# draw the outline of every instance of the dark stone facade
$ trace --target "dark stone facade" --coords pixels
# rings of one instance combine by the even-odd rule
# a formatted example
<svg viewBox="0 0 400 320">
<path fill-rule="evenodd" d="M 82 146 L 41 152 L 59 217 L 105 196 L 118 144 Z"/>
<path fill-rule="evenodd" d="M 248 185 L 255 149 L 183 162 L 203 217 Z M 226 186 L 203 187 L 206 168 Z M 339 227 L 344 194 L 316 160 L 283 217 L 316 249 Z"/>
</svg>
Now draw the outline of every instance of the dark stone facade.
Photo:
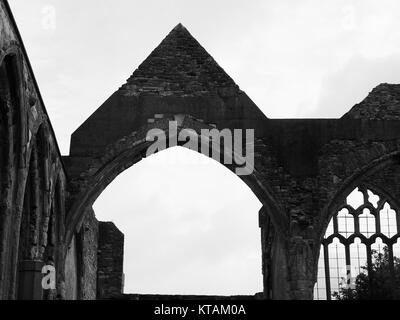
<svg viewBox="0 0 400 320">
<path fill-rule="evenodd" d="M 400 108 L 400 85 L 390 84 L 385 83 L 378 86 L 370 93 L 366 99 L 359 104 L 354 107 L 346 116 L 350 118 L 360 119 L 395 120 L 400 120 L 400 116 L 399 112 Z"/>
<path fill-rule="evenodd" d="M 112 222 L 99 222 L 98 262 L 97 273 L 97 299 L 103 299 L 123 295 L 124 277 L 123 272 L 124 236 Z"/>
<path fill-rule="evenodd" d="M 383 84 L 374 89 L 368 97 L 340 119 L 268 119 L 183 26 L 178 25 L 120 89 L 115 92 L 72 136 L 70 155 L 62 157 L 20 36 L 7 2 L 0 0 L 0 282 L 0 299 L 93 299 L 97 298 L 164 299 L 158 296 L 120 296 L 123 284 L 123 236 L 112 224 L 96 222 L 92 207 L 98 196 L 119 174 L 145 157 L 148 146 L 146 135 L 151 128 L 168 129 L 169 121 L 179 119 L 179 129 L 190 128 L 200 133 L 200 129 L 255 129 L 255 171 L 250 175 L 241 177 L 263 204 L 260 214 L 264 284 L 264 299 L 311 299 L 316 278 L 320 243 L 330 219 L 350 192 L 360 184 L 369 185 L 394 201 L 399 200 L 400 146 L 400 85 Z M 53 265 L 56 270 L 56 290 L 41 291 L 42 265 Z"/>
</svg>

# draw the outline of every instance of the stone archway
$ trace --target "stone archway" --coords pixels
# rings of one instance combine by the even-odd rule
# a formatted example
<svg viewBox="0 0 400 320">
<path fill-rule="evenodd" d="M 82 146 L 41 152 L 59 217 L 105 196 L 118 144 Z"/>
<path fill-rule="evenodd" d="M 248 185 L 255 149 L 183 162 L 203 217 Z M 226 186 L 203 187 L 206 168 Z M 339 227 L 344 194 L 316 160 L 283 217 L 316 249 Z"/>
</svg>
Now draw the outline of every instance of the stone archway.
<svg viewBox="0 0 400 320">
<path fill-rule="evenodd" d="M 150 129 L 157 128 L 167 132 L 168 120 L 183 117 L 186 128 L 198 130 L 205 128 L 255 130 L 254 150 L 255 169 L 252 175 L 241 177 L 264 206 L 259 215 L 263 246 L 263 265 L 265 296 L 274 299 L 311 299 L 316 275 L 317 259 L 323 231 L 329 220 L 329 215 L 351 187 L 356 184 L 358 177 L 364 176 L 393 152 L 398 152 L 400 123 L 397 112 L 389 112 L 383 121 L 375 106 L 382 101 L 381 96 L 389 96 L 382 110 L 394 109 L 389 105 L 397 102 L 398 90 L 396 86 L 384 85 L 377 87 L 365 101 L 355 107 L 341 119 L 268 119 L 261 111 L 182 25 L 177 25 L 130 77 L 125 84 L 116 91 L 72 134 L 70 155 L 63 158 L 69 178 L 67 203 L 68 213 L 65 237 L 67 245 L 80 228 L 85 213 L 98 196 L 116 176 L 145 157 L 149 144 L 146 140 L 146 134 Z"/>
<path fill-rule="evenodd" d="M 101 158 L 91 158 L 87 159 L 86 169 L 75 176 L 70 182 L 71 190 L 72 194 L 67 221 L 66 240 L 67 245 L 71 240 L 75 232 L 79 230 L 85 214 L 90 209 L 97 198 L 108 185 L 120 174 L 146 157 L 146 152 L 152 143 L 146 140 L 146 136 L 148 131 L 155 128 L 166 128 L 166 133 L 167 139 L 176 138 L 168 133 L 168 125 L 173 117 L 170 119 L 162 119 L 155 122 L 122 139 L 116 143 L 106 148 L 107 150 Z M 273 194 L 259 172 L 256 164 L 253 172 L 249 175 L 240 176 L 242 180 L 253 192 L 262 203 L 276 225 L 275 229 L 284 233 L 285 219 L 284 215 L 278 205 L 278 202 L 273 198 Z M 177 134 L 186 128 L 194 129 L 201 134 L 201 129 L 207 129 L 209 130 L 214 128 L 190 117 L 186 115 L 186 120 L 183 120 Z M 225 165 L 230 171 L 235 171 L 235 165 Z M 221 150 L 223 156 L 225 150 Z"/>
<path fill-rule="evenodd" d="M 150 129 L 161 129 L 169 135 L 169 122 L 179 119 L 181 128 L 193 130 L 200 133 L 201 129 L 255 130 L 254 151 L 255 169 L 250 175 L 241 177 L 262 203 L 277 231 L 284 236 L 288 230 L 288 219 L 279 199 L 267 181 L 263 161 L 264 146 L 260 138 L 263 134 L 266 117 L 242 90 L 235 83 L 188 31 L 179 23 L 141 65 L 121 88 L 117 91 L 72 134 L 70 156 L 63 158 L 69 177 L 68 187 L 70 196 L 67 202 L 68 212 L 66 224 L 66 244 L 68 245 L 83 222 L 84 214 L 91 206 L 102 191 L 123 171 L 145 158 L 149 144 L 145 138 Z M 233 166 L 227 165 L 228 169 L 233 170 Z"/>
<path fill-rule="evenodd" d="M 71 239 L 72 234 L 82 221 L 82 216 L 87 209 L 91 207 L 101 192 L 121 173 L 133 165 L 146 157 L 146 152 L 152 142 L 146 141 L 147 131 L 156 127 L 161 128 L 166 126 L 169 122 L 164 120 L 154 124 L 122 139 L 113 145 L 107 148 L 107 151 L 102 158 L 92 158 L 86 159 L 87 163 L 87 169 L 79 173 L 71 182 L 72 190 L 73 194 L 68 215 L 66 239 L 68 243 Z M 266 208 L 270 208 L 276 214 L 272 219 L 276 224 L 276 228 L 283 228 L 285 224 L 285 217 L 281 212 L 278 203 L 274 198 L 273 194 L 260 173 L 258 172 L 257 165 L 251 174 L 240 177 L 249 187 L 263 204 Z M 200 128 L 210 129 L 211 127 L 204 125 L 201 121 L 194 124 Z M 235 167 L 232 165 L 225 165 L 229 170 L 234 171 Z M 166 130 L 167 135 L 169 130 Z"/>
</svg>

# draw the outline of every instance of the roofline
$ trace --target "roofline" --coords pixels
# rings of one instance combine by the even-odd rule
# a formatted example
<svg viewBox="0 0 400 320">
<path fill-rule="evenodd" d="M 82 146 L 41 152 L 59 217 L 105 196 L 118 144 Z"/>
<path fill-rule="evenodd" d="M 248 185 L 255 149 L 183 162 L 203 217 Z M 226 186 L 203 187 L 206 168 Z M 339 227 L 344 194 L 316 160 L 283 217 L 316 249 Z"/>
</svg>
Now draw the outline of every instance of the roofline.
<svg viewBox="0 0 400 320">
<path fill-rule="evenodd" d="M 38 95 L 40 103 L 41 101 L 43 112 L 47 117 L 49 125 L 50 130 L 54 138 L 55 145 L 57 150 L 64 173 L 67 178 L 67 172 L 63 161 L 62 156 L 58 143 L 54 130 L 40 91 L 36 78 L 34 73 L 23 41 L 16 22 L 11 9 L 9 5 L 8 0 L 4 0 L 4 3 L 11 22 L 15 30 L 15 32 L 19 41 L 21 49 L 25 59 L 30 73 L 31 73 L 32 80 Z"/>
</svg>

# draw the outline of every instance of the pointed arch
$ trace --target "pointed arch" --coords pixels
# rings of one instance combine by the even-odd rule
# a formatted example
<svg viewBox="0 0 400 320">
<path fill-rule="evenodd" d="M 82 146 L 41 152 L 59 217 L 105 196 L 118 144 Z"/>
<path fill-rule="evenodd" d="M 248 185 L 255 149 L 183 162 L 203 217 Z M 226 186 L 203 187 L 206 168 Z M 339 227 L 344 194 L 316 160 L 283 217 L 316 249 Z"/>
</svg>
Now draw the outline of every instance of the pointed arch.
<svg viewBox="0 0 400 320">
<path fill-rule="evenodd" d="M 79 178 L 70 184 L 75 191 L 78 190 L 68 211 L 67 219 L 66 240 L 66 244 L 71 242 L 74 232 L 78 231 L 84 217 L 84 213 L 91 207 L 97 198 L 108 185 L 121 173 L 146 157 L 147 150 L 151 144 L 146 140 L 147 128 L 142 129 L 126 137 L 115 143 L 108 146 L 104 155 L 100 158 L 89 158 L 88 169 L 78 174 Z M 256 166 L 250 175 L 239 176 L 253 192 L 264 206 L 277 230 L 283 234 L 287 233 L 287 218 L 284 212 L 265 179 Z M 203 123 L 195 123 L 195 128 L 202 128 L 211 129 Z M 223 165 L 230 170 L 235 171 L 235 165 Z M 166 136 L 170 139 L 174 138 L 167 129 L 165 130 Z M 165 124 L 163 119 L 160 128 L 168 128 Z M 222 155 L 224 151 L 218 150 Z M 183 146 L 183 142 L 177 144 Z"/>
<path fill-rule="evenodd" d="M 332 233 L 332 228 L 327 228 L 325 236 L 322 242 L 320 257 L 320 266 L 318 270 L 318 281 L 314 293 L 316 298 L 329 299 L 333 299 L 332 294 L 344 288 L 354 288 L 356 278 L 363 272 L 367 275 L 371 274 L 373 265 L 376 261 L 377 257 L 384 256 L 388 261 L 388 266 L 391 271 L 392 282 L 395 283 L 395 279 L 394 268 L 395 262 L 394 258 L 397 251 L 397 247 L 400 236 L 400 228 L 398 228 L 400 220 L 400 209 L 395 205 L 385 196 L 378 193 L 365 185 L 360 185 L 362 186 L 350 193 L 342 205 L 347 211 L 354 221 L 355 228 L 349 232 L 349 229 L 339 227 L 339 220 L 343 215 L 341 209 L 333 215 L 329 224 L 334 226 Z M 337 286 L 335 281 L 338 279 L 337 270 L 333 269 L 332 264 L 339 264 L 339 259 L 337 256 L 333 256 L 331 251 L 326 252 L 326 247 L 331 245 L 334 241 L 339 242 L 341 247 L 341 257 L 344 258 L 344 268 L 338 278 L 343 278 L 343 282 Z M 358 190 L 362 195 L 362 202 L 354 198 Z M 321 284 L 320 278 L 325 278 L 326 285 Z M 374 288 L 370 281 L 369 291 L 373 292 Z M 390 215 L 385 211 L 390 209 Z M 382 219 L 382 214 L 386 214 L 383 220 Z M 325 291 L 322 295 L 321 291 Z M 340 263 L 343 263 L 341 258 Z"/>
</svg>

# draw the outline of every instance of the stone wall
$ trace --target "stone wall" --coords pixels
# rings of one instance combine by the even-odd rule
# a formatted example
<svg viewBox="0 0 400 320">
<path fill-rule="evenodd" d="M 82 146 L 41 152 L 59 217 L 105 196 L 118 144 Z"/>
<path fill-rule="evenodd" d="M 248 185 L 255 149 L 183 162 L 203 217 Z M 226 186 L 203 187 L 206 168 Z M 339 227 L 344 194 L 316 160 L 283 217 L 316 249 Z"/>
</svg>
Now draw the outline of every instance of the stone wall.
<svg viewBox="0 0 400 320">
<path fill-rule="evenodd" d="M 71 176 L 69 187 L 71 203 L 69 231 L 80 221 L 85 208 L 90 207 L 107 186 L 123 171 L 145 158 L 149 144 L 145 137 L 150 129 L 158 129 L 170 134 L 167 128 L 170 121 L 180 120 L 178 132 L 183 129 L 192 129 L 196 131 L 210 127 L 218 129 L 253 129 L 255 133 L 254 150 L 255 162 L 254 171 L 250 176 L 242 178 L 262 203 L 268 223 L 261 224 L 263 243 L 263 264 L 265 296 L 274 299 L 312 299 L 321 238 L 328 222 L 336 207 L 362 180 L 378 167 L 391 166 L 397 161 L 396 154 L 400 153 L 399 89 L 396 85 L 380 85 L 361 103 L 340 119 L 268 119 L 260 110 L 231 80 L 182 25 L 178 25 L 138 68 L 127 82 L 118 90 L 72 134 L 70 156 L 63 159 Z"/>
<path fill-rule="evenodd" d="M 353 107 L 349 113 L 344 116 L 347 117 L 361 119 L 368 119 L 391 120 L 400 120 L 400 84 L 391 84 L 383 83 L 376 87 L 372 91 L 365 100 Z"/>
<path fill-rule="evenodd" d="M 114 296 L 119 296 L 123 291 L 124 280 L 123 267 L 124 240 L 124 236 L 112 222 L 99 222 L 98 264 L 97 295 L 97 299 L 105 299 Z"/>
<path fill-rule="evenodd" d="M 41 264 L 50 264 L 57 269 L 57 290 L 47 298 L 74 299 L 103 299 L 121 295 L 123 284 L 123 254 L 124 236 L 113 223 L 98 223 L 91 207 L 99 195 L 119 174 L 145 157 L 148 144 L 146 133 L 153 128 L 167 128 L 171 119 L 183 119 L 182 128 L 255 129 L 255 169 L 252 175 L 242 178 L 264 205 L 260 225 L 262 230 L 265 297 L 276 299 L 311 299 L 321 240 L 326 226 L 337 207 L 358 184 L 368 182 L 396 202 L 399 197 L 400 131 L 400 85 L 383 84 L 374 89 L 369 96 L 341 119 L 296 119 L 272 120 L 267 118 L 182 25 L 178 25 L 123 86 L 119 89 L 72 135 L 70 156 L 62 157 L 24 47 L 7 1 L 0 1 L 0 299 L 16 299 L 22 291 L 25 299 L 43 297 L 39 284 Z"/>
<path fill-rule="evenodd" d="M 79 232 L 75 234 L 71 243 L 68 249 L 65 266 L 65 299 L 70 300 L 92 300 L 109 298 L 114 296 L 121 295 L 123 284 L 123 262 L 124 236 L 113 223 L 99 222 L 96 218 L 93 209 L 89 209 L 86 213 L 85 217 Z"/>
<path fill-rule="evenodd" d="M 0 7 L 0 170 L 0 299 L 14 299 L 20 296 L 18 288 L 22 288 L 26 285 L 41 288 L 37 284 L 41 275 L 39 268 L 34 271 L 26 270 L 24 266 L 41 263 L 55 266 L 58 271 L 59 296 L 65 284 L 63 272 L 67 245 L 63 243 L 65 227 L 66 176 L 55 136 L 42 99 L 21 38 L 7 1 L 1 0 Z M 39 291 L 34 297 L 42 296 Z"/>
</svg>

